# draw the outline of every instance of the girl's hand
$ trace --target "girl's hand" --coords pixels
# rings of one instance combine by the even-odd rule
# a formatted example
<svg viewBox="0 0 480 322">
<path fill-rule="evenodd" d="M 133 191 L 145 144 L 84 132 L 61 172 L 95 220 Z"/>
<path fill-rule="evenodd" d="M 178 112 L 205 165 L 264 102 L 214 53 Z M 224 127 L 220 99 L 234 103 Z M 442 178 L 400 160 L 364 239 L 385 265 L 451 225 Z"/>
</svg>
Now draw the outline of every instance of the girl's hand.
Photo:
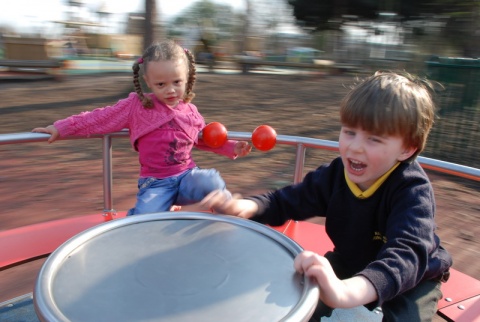
<svg viewBox="0 0 480 322">
<path fill-rule="evenodd" d="M 374 286 L 364 276 L 357 276 L 344 280 L 338 279 L 329 261 L 324 257 L 310 251 L 303 251 L 294 259 L 294 267 L 296 271 L 315 280 L 320 288 L 320 300 L 331 308 L 351 308 L 373 302 L 378 298 Z"/>
<path fill-rule="evenodd" d="M 50 125 L 45 128 L 39 127 L 40 128 L 35 128 L 31 131 L 37 133 L 44 133 L 49 134 L 52 136 L 48 139 L 48 143 L 52 143 L 56 140 L 57 140 L 59 136 L 60 136 L 58 131 L 55 126 L 51 125 Z"/>
<path fill-rule="evenodd" d="M 239 194 L 230 195 L 221 190 L 216 190 L 207 195 L 200 203 L 200 206 L 204 207 L 208 209 L 213 209 L 216 213 L 225 214 L 236 216 L 244 218 L 249 218 L 253 216 L 259 208 L 256 203 L 250 200 L 242 199 Z"/>
<path fill-rule="evenodd" d="M 247 155 L 251 152 L 252 148 L 250 144 L 249 146 L 249 142 L 245 141 L 239 141 L 235 144 L 234 151 L 234 152 L 237 156 L 242 157 Z"/>
</svg>

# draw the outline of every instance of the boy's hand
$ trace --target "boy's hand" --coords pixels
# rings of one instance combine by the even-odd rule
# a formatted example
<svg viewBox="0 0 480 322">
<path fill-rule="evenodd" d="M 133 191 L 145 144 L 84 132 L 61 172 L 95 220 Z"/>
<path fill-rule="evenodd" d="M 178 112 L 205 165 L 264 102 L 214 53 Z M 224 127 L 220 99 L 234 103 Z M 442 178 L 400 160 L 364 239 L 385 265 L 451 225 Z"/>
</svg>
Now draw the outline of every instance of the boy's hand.
<svg viewBox="0 0 480 322">
<path fill-rule="evenodd" d="M 329 261 L 324 257 L 310 251 L 304 251 L 297 255 L 294 261 L 294 267 L 297 272 L 313 279 L 320 287 L 320 299 L 327 305 L 333 308 L 343 307 L 342 306 L 339 299 L 339 294 L 344 287 L 341 280 L 338 279 Z"/>
<path fill-rule="evenodd" d="M 239 141 L 235 144 L 234 151 L 234 152 L 237 156 L 242 157 L 247 155 L 251 152 L 252 148 L 247 141 Z"/>
<path fill-rule="evenodd" d="M 44 133 L 49 134 L 52 136 L 48 139 L 48 143 L 52 143 L 59 138 L 59 133 L 55 126 L 51 125 L 50 125 L 45 128 L 39 127 L 40 128 L 35 128 L 31 131 L 37 133 Z"/>
<path fill-rule="evenodd" d="M 256 203 L 250 200 L 241 199 L 241 195 L 237 194 L 231 196 L 223 191 L 221 190 L 216 190 L 207 195 L 200 203 L 200 206 L 204 207 L 208 209 L 213 209 L 217 213 L 231 215 L 240 217 L 245 218 L 249 218 L 253 216 L 256 212 L 258 207 Z"/>
<path fill-rule="evenodd" d="M 338 279 L 329 261 L 324 257 L 310 251 L 303 251 L 294 259 L 294 267 L 297 272 L 314 279 L 320 287 L 320 300 L 331 308 L 351 308 L 373 302 L 378 298 L 374 287 L 364 276 L 357 276 L 344 280 Z"/>
</svg>

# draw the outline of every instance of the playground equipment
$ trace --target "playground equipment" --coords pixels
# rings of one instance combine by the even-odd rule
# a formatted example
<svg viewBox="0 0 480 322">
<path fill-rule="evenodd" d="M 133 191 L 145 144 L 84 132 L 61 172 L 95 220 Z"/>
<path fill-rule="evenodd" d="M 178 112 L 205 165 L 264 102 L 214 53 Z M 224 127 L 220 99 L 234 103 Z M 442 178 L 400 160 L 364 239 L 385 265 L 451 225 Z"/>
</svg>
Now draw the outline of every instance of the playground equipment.
<svg viewBox="0 0 480 322">
<path fill-rule="evenodd" d="M 264 250 L 261 256 L 270 256 L 284 263 L 293 260 L 294 255 L 302 249 L 323 253 L 332 247 L 323 226 L 308 222 L 288 222 L 281 226 L 272 228 L 225 216 L 211 216 L 206 213 L 173 212 L 125 218 L 125 212 L 114 211 L 112 196 L 112 139 L 128 138 L 128 131 L 123 131 L 106 135 L 92 135 L 89 139 L 101 139 L 103 150 L 103 213 L 84 216 L 79 208 L 79 216 L 41 223 L 0 232 L 0 270 L 14 269 L 31 260 L 50 256 L 38 274 L 35 290 L 22 296 L 0 303 L 0 321 L 66 321 L 91 315 L 100 310 L 101 314 L 115 314 L 99 318 L 118 320 L 133 318 L 127 306 L 122 306 L 124 299 L 135 300 L 130 294 L 125 294 L 130 288 L 117 287 L 126 281 L 121 277 L 129 272 L 143 278 L 142 303 L 137 303 L 147 309 L 137 314 L 161 314 L 162 320 L 174 321 L 182 319 L 184 313 L 199 319 L 212 320 L 222 314 L 222 304 L 232 305 L 232 299 L 237 295 L 242 314 L 237 314 L 229 321 L 254 321 L 256 316 L 264 316 L 265 310 L 255 304 L 269 303 L 273 321 L 307 321 L 312 311 L 312 299 L 318 295 L 317 290 L 305 280 L 299 285 L 298 277 L 292 278 L 293 290 L 288 291 L 283 283 L 285 276 L 271 276 L 275 281 L 269 281 L 267 276 L 261 274 L 260 281 L 249 281 L 233 285 L 240 288 L 237 294 L 229 293 L 222 297 L 197 297 L 197 301 L 188 302 L 185 307 L 186 312 L 168 307 L 163 311 L 155 297 L 159 290 L 152 284 L 165 270 L 156 270 L 150 265 L 158 262 L 158 258 L 174 260 L 171 264 L 189 257 L 189 265 L 202 268 L 207 276 L 194 276 L 184 271 L 181 277 L 193 281 L 189 289 L 176 287 L 183 282 L 169 275 L 163 281 L 172 287 L 160 290 L 169 298 L 191 297 L 214 285 L 221 286 L 232 281 L 223 278 L 227 274 L 228 258 L 216 256 L 220 250 L 198 254 L 218 242 L 213 235 L 218 234 L 223 238 L 232 238 L 231 242 L 238 246 L 243 234 Z M 478 321 L 480 314 L 480 281 L 452 268 L 450 279 L 442 287 L 444 298 L 438 303 L 438 317 L 451 321 Z M 306 149 L 338 150 L 338 142 L 296 136 L 276 135 L 276 144 L 296 147 L 294 182 L 302 180 Z M 419 162 L 426 168 L 473 180 L 480 181 L 480 169 L 468 167 L 419 156 Z M 29 132 L 23 133 L 0 134 L 0 145 L 45 142 L 50 135 Z M 338 311 L 344 321 L 381 321 L 381 312 L 358 308 Z M 190 249 L 182 246 L 175 250 L 186 252 L 182 255 L 171 251 L 171 246 L 153 242 L 151 233 L 167 240 L 182 233 L 182 242 L 187 238 L 194 244 L 200 241 L 204 248 Z M 121 234 L 129 234 L 134 240 L 127 239 L 136 246 L 135 259 L 128 255 L 114 256 L 122 249 Z M 253 134 L 244 132 L 228 132 L 228 139 L 250 140 Z M 251 292 L 256 282 L 268 286 L 265 292 Z M 215 273 L 209 274 L 208 257 L 217 263 Z M 83 275 L 82 267 L 95 274 L 91 280 Z M 74 292 L 69 291 L 72 283 L 79 287 Z M 235 248 L 236 256 L 243 256 L 244 252 Z M 257 248 L 247 246 L 249 252 L 256 253 Z M 90 302 L 88 294 L 96 294 L 95 300 Z M 148 234 L 142 227 L 151 227 L 152 231 Z M 264 248 L 264 241 L 274 248 Z M 295 294 L 288 297 L 282 292 Z M 230 247 L 226 239 L 223 246 Z M 120 310 L 104 310 L 114 307 Z M 231 279 L 237 276 L 232 272 Z M 12 198 L 18 197 L 12 192 Z"/>
</svg>

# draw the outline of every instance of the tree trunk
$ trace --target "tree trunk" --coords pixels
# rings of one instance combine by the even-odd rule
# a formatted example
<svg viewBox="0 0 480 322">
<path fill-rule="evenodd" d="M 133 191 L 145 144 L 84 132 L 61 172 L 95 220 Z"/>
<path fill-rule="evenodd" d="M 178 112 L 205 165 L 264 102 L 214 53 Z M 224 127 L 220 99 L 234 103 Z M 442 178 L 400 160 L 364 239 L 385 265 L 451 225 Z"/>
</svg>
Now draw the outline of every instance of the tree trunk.
<svg viewBox="0 0 480 322">
<path fill-rule="evenodd" d="M 145 10 L 144 41 L 143 45 L 144 49 L 145 49 L 153 43 L 156 38 L 155 32 L 156 28 L 157 19 L 156 8 L 156 0 L 145 0 Z"/>
</svg>

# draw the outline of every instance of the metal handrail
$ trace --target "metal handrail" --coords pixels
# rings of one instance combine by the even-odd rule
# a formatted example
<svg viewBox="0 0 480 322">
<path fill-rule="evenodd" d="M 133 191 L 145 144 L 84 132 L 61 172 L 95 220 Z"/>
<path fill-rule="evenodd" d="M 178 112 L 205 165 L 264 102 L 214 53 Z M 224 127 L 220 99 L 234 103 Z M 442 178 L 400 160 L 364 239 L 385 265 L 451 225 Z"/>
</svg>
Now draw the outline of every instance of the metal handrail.
<svg viewBox="0 0 480 322">
<path fill-rule="evenodd" d="M 103 178 L 104 216 L 113 217 L 116 212 L 113 208 L 112 188 L 113 184 L 112 165 L 112 139 L 116 137 L 121 138 L 128 138 L 128 130 L 123 130 L 119 132 L 110 133 L 105 135 L 92 135 L 88 138 L 82 137 L 71 137 L 61 138 L 58 140 L 86 139 L 97 138 L 102 139 L 103 157 Z M 282 145 L 296 146 L 296 155 L 293 182 L 297 183 L 301 181 L 303 177 L 306 149 L 311 148 L 333 151 L 338 151 L 338 142 L 327 140 L 296 136 L 278 135 L 276 143 Z M 424 168 L 476 181 L 480 181 L 480 169 L 420 156 L 417 160 Z M 39 133 L 22 132 L 18 133 L 0 134 L 0 145 L 16 144 L 38 142 L 46 142 L 51 135 Z M 234 140 L 251 140 L 251 133 L 247 132 L 232 132 L 228 131 L 228 138 Z"/>
</svg>

